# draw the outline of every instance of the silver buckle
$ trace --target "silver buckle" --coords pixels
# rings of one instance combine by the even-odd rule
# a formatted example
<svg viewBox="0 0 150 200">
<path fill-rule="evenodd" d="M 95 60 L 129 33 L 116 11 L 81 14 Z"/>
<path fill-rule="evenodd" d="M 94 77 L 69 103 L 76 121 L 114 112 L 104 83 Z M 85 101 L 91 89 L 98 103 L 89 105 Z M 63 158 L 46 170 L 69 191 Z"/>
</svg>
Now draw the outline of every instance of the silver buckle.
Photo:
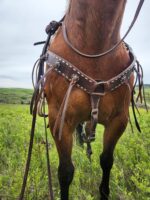
<svg viewBox="0 0 150 200">
<path fill-rule="evenodd" d="M 93 108 L 91 112 L 92 117 L 93 115 L 97 115 L 99 111 L 99 109 L 97 108 Z"/>
<path fill-rule="evenodd" d="M 104 85 L 104 92 L 93 92 L 92 95 L 104 96 L 106 94 L 105 89 L 105 84 L 109 84 L 107 82 L 103 81 L 102 82 L 98 82 L 96 86 L 97 87 L 101 85 Z"/>
</svg>

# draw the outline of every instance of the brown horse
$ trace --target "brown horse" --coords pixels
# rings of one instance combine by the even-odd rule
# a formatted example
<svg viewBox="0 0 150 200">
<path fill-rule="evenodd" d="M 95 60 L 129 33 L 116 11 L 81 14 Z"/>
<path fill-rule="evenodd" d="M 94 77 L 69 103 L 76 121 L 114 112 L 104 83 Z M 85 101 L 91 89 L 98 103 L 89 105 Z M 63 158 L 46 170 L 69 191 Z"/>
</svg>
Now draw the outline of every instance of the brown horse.
<svg viewBox="0 0 150 200">
<path fill-rule="evenodd" d="M 65 26 L 69 40 L 75 48 L 86 54 L 95 54 L 99 52 L 104 52 L 111 48 L 120 41 L 120 29 L 126 2 L 126 0 L 70 0 L 63 24 L 65 24 Z M 70 94 L 66 111 L 64 122 L 62 127 L 61 140 L 59 137 L 59 126 L 56 126 L 55 122 L 60 122 L 59 115 L 60 108 L 69 85 L 69 81 L 55 71 L 53 69 L 46 79 L 45 90 L 49 111 L 49 123 L 51 132 L 53 133 L 54 127 L 55 125 L 55 134 L 52 134 L 53 135 L 57 148 L 59 156 L 59 161 L 58 174 L 61 192 L 61 200 L 68 200 L 69 186 L 72 182 L 74 171 L 74 167 L 72 163 L 71 157 L 73 141 L 73 133 L 77 126 L 81 123 L 90 121 L 91 115 L 90 95 L 78 87 L 74 86 Z M 113 154 L 116 143 L 126 128 L 128 121 L 129 106 L 131 98 L 131 93 L 133 86 L 134 76 L 132 72 L 129 79 L 125 81 L 122 85 L 111 92 L 110 91 L 101 96 L 98 107 L 99 109 L 98 122 L 104 126 L 103 151 L 100 157 L 100 164 L 103 171 L 102 180 L 99 188 L 102 200 L 107 200 L 109 195 L 109 181 L 110 173 L 113 163 Z M 49 50 L 60 56 L 71 63 L 88 76 L 95 80 L 101 80 L 106 81 L 111 79 L 119 74 L 129 66 L 131 62 L 131 58 L 128 51 L 123 43 L 110 53 L 101 57 L 90 58 L 79 54 L 69 47 L 64 38 L 62 27 L 60 27 L 50 45 Z"/>
</svg>

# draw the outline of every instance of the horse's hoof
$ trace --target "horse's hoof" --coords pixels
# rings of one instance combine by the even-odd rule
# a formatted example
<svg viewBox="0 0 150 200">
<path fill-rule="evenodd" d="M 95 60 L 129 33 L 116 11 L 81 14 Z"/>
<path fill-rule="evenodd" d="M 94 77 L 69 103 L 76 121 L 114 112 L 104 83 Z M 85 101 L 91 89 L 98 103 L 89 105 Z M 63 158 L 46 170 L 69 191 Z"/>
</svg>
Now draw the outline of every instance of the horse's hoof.
<svg viewBox="0 0 150 200">
<path fill-rule="evenodd" d="M 110 198 L 108 196 L 110 195 L 105 193 L 107 192 L 101 191 L 101 196 L 100 200 L 108 200 Z"/>
</svg>

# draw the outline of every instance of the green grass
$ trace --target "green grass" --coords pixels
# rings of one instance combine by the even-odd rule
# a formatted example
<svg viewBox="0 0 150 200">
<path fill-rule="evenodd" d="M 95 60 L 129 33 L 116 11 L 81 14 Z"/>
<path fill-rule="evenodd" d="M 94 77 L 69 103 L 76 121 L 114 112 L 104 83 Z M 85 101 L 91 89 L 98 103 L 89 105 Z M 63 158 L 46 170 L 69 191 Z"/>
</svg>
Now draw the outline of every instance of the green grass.
<svg viewBox="0 0 150 200">
<path fill-rule="evenodd" d="M 31 89 L 12 88 L 0 88 L 0 104 L 30 104 L 30 101 L 32 96 L 33 90 Z M 145 85 L 145 92 L 148 105 L 149 103 L 150 105 L 150 85 Z M 138 91 L 138 86 L 136 90 Z"/>
<path fill-rule="evenodd" d="M 0 89 L 0 169 L 0 200 L 14 200 L 18 197 L 21 187 L 29 142 L 32 116 L 29 113 L 29 106 L 24 104 L 29 104 L 33 90 L 19 89 Z M 150 192 L 150 164 L 149 160 L 150 154 L 150 113 L 146 113 L 143 109 L 140 109 L 141 115 L 139 119 L 142 131 L 142 133 L 138 133 L 134 126 L 134 133 L 130 132 L 132 131 L 129 125 L 118 143 L 116 148 L 114 157 L 115 159 L 111 174 L 110 185 L 110 200 L 149 200 Z M 75 176 L 70 188 L 70 200 L 99 200 L 99 193 L 98 188 L 100 183 L 102 172 L 99 163 L 99 156 L 102 151 L 103 126 L 98 126 L 96 136 L 96 140 L 92 145 L 93 152 L 92 163 L 90 163 L 86 156 L 86 148 L 79 147 L 74 138 L 74 145 L 72 157 L 75 168 Z M 36 128 L 33 152 L 25 199 L 28 200 L 48 200 L 48 188 L 47 173 L 45 153 L 45 143 L 43 119 L 38 117 Z M 58 157 L 55 145 L 49 132 L 49 146 L 52 171 L 53 188 L 55 196 L 55 200 L 59 200 L 59 187 L 57 175 Z M 150 93 L 149 87 L 146 87 L 146 93 Z"/>
<path fill-rule="evenodd" d="M 3 103 L 8 104 L 29 104 L 30 102 L 33 91 L 32 89 L 27 89 L 11 88 L 0 88 L 0 104 L 5 104 Z"/>
<path fill-rule="evenodd" d="M 148 84 L 149 85 L 144 85 L 144 90 L 146 102 L 149 108 L 150 106 L 150 85 Z M 135 92 L 135 100 L 138 94 L 139 89 L 138 86 L 137 86 L 135 90 L 136 94 Z M 140 98 L 137 103 L 138 103 L 138 105 L 142 106 L 140 100 Z M 143 99 L 143 103 L 142 101 L 143 106 L 145 106 L 144 103 L 144 97 Z M 143 91 L 142 92 L 143 94 Z"/>
<path fill-rule="evenodd" d="M 149 106 L 150 104 L 150 86 L 148 85 L 146 85 L 145 88 L 145 94 L 146 100 Z"/>
<path fill-rule="evenodd" d="M 141 110 L 140 125 L 141 123 L 142 133 L 139 133 L 135 130 L 133 134 L 128 126 L 126 131 L 118 143 L 115 152 L 115 160 L 111 174 L 110 187 L 111 191 L 110 196 L 110 200 L 148 200 L 150 195 L 150 164 L 149 160 L 150 154 L 150 113 L 147 114 L 144 110 Z M 0 199 L 5 200 L 15 200 L 18 196 L 20 191 L 25 164 L 29 140 L 31 121 L 31 117 L 29 113 L 29 106 L 23 105 L 0 105 Z M 96 141 L 92 145 L 93 150 L 92 163 L 89 162 L 86 156 L 85 149 L 81 148 L 74 141 L 74 145 L 72 158 L 76 169 L 74 179 L 70 188 L 70 200 L 99 200 L 99 193 L 98 189 L 102 173 L 99 164 L 99 155 L 102 150 L 102 145 L 103 127 L 98 125 L 96 137 Z M 44 140 L 45 142 L 43 120 L 44 119 L 38 118 L 36 131 L 30 172 L 26 192 L 26 199 L 29 200 L 33 199 L 40 200 L 47 200 L 48 190 L 45 151 Z M 55 146 L 49 133 L 50 149 L 50 155 L 52 171 L 53 187 L 55 196 L 55 200 L 59 200 L 59 186 L 57 176 L 58 157 Z"/>
</svg>

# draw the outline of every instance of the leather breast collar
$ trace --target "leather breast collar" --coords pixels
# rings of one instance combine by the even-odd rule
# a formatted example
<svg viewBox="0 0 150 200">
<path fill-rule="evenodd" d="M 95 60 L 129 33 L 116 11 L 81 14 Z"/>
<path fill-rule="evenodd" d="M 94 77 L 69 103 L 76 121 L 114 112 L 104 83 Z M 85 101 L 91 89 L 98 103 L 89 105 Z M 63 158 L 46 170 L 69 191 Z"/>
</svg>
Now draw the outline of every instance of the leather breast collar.
<svg viewBox="0 0 150 200">
<path fill-rule="evenodd" d="M 124 70 L 121 73 L 107 81 L 100 80 L 98 81 L 93 79 L 82 72 L 78 68 L 68 61 L 60 56 L 55 54 L 55 53 L 48 50 L 48 45 L 51 37 L 62 24 L 63 19 L 59 22 L 54 21 L 49 24 L 47 28 L 48 36 L 41 55 L 39 60 L 35 64 L 33 68 L 33 73 L 32 77 L 33 77 L 35 69 L 39 70 L 36 74 L 38 74 L 37 81 L 34 92 L 31 102 L 30 108 L 30 112 L 33 113 L 33 109 L 35 102 L 39 101 L 41 95 L 44 90 L 45 80 L 51 72 L 55 71 L 69 81 L 69 86 L 65 96 L 63 100 L 59 110 L 57 119 L 56 119 L 54 127 L 53 134 L 55 134 L 57 128 L 59 128 L 59 139 L 61 140 L 63 126 L 65 119 L 65 115 L 67 108 L 69 98 L 72 91 L 75 86 L 79 88 L 85 92 L 88 93 L 91 101 L 91 125 L 90 130 L 91 134 L 87 136 L 85 135 L 84 139 L 87 144 L 88 152 L 91 152 L 91 148 L 90 143 L 95 137 L 95 131 L 97 123 L 98 123 L 99 105 L 100 98 L 108 93 L 113 91 L 122 85 L 126 83 L 128 86 L 128 80 L 134 71 L 136 75 L 135 83 L 131 92 L 131 100 L 133 113 L 137 129 L 141 132 L 140 127 L 136 118 L 134 96 L 135 86 L 138 80 L 139 86 L 139 93 L 138 98 L 142 98 L 142 92 L 141 94 L 143 83 L 143 77 L 142 68 L 128 44 L 124 43 L 128 51 L 131 60 L 131 64 Z M 44 65 L 45 61 L 49 67 L 49 68 L 44 75 Z M 144 89 L 143 92 L 144 95 Z M 87 153 L 90 154 L 92 153 Z"/>
<path fill-rule="evenodd" d="M 103 80 L 97 81 L 95 80 L 85 74 L 72 64 L 65 59 L 61 57 L 50 51 L 47 52 L 46 59 L 47 64 L 51 67 L 59 74 L 66 78 L 69 81 L 71 81 L 74 75 L 75 76 L 76 76 L 78 80 L 77 79 L 76 85 L 77 87 L 90 94 L 96 94 L 102 96 L 109 92 L 110 92 L 116 89 L 123 84 L 129 79 L 132 72 L 133 72 L 136 65 L 136 58 L 131 48 L 126 44 L 126 46 L 129 52 L 131 60 L 131 64 L 124 70 L 118 75 L 107 81 L 101 81 Z"/>
<path fill-rule="evenodd" d="M 90 142 L 94 140 L 95 136 L 95 132 L 96 126 L 98 122 L 99 107 L 99 103 L 101 96 L 103 96 L 107 93 L 113 91 L 125 83 L 129 84 L 128 83 L 128 81 L 132 73 L 132 72 L 137 71 L 136 66 L 138 69 L 138 62 L 131 48 L 126 44 L 125 45 L 129 53 L 131 60 L 131 64 L 124 70 L 119 74 L 111 79 L 106 81 L 97 81 L 88 76 L 81 71 L 75 66 L 71 63 L 65 59 L 61 57 L 50 51 L 47 51 L 45 60 L 48 66 L 51 67 L 48 69 L 52 71 L 54 70 L 55 71 L 69 81 L 69 86 L 59 111 L 60 122 L 59 131 L 59 139 L 61 140 L 63 124 L 64 124 L 66 109 L 67 111 L 67 106 L 70 95 L 73 88 L 75 86 L 79 88 L 90 95 L 91 105 L 91 120 L 90 135 L 88 136 L 85 135 L 84 137 L 88 147 L 87 152 L 90 152 L 87 154 L 91 154 L 91 149 Z M 58 126 L 58 120 L 56 120 L 53 132 L 54 135 Z"/>
</svg>

